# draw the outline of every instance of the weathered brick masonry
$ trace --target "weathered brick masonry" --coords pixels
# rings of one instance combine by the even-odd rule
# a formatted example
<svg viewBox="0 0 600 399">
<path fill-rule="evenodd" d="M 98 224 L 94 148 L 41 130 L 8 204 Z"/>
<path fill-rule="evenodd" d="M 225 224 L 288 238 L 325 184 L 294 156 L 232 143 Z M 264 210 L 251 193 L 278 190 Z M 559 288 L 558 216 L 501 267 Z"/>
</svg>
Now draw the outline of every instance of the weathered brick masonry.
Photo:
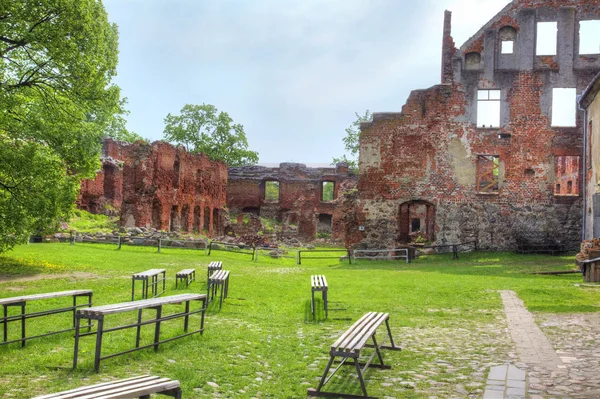
<svg viewBox="0 0 600 399">
<path fill-rule="evenodd" d="M 224 210 L 226 202 L 227 168 L 224 163 L 210 160 L 205 154 L 190 154 L 184 148 L 158 141 L 151 144 L 136 143 L 131 144 L 105 139 L 103 143 L 102 168 L 95 179 L 83 181 L 78 206 L 93 213 L 119 213 L 121 225 L 128 227 L 151 227 L 165 231 L 179 230 L 187 232 L 204 231 L 210 235 L 222 234 L 224 223 Z"/>
<path fill-rule="evenodd" d="M 578 54 L 580 20 L 600 20 L 600 3 L 596 0 L 568 0 L 562 1 L 516 0 L 509 4 L 459 49 L 455 48 L 451 33 L 450 13 L 446 13 L 443 43 L 442 83 L 426 90 L 412 91 L 401 113 L 375 113 L 372 122 L 361 124 L 361 130 L 358 191 L 360 197 L 354 218 L 365 226 L 365 232 L 353 233 L 354 241 L 361 241 L 371 247 L 391 246 L 408 241 L 411 233 L 418 232 L 439 244 L 477 239 L 480 247 L 490 249 L 510 249 L 514 247 L 516 234 L 520 231 L 546 231 L 563 240 L 569 247 L 577 248 L 581 237 L 582 200 L 580 194 L 583 115 L 577 110 L 575 127 L 552 127 L 553 88 L 571 88 L 580 94 L 600 69 L 600 55 Z M 557 22 L 557 55 L 536 55 L 536 31 L 538 22 Z M 491 105 L 500 107 L 498 124 L 478 125 L 478 109 Z M 573 98 L 573 113 L 577 107 Z"/>
<path fill-rule="evenodd" d="M 233 167 L 229 169 L 229 181 L 227 191 L 227 205 L 231 213 L 253 213 L 265 217 L 279 220 L 285 224 L 297 224 L 299 237 L 305 240 L 313 240 L 318 232 L 330 233 L 334 239 L 343 240 L 345 232 L 343 216 L 336 211 L 342 194 L 354 188 L 356 184 L 356 178 L 349 173 L 348 168 L 345 164 L 339 164 L 334 168 L 310 168 L 303 164 L 293 163 L 282 163 L 277 167 L 272 168 L 261 166 Z M 269 199 L 266 194 L 267 184 L 277 184 L 279 194 L 277 200 Z M 333 184 L 333 198 L 323 199 L 323 185 L 326 181 Z"/>
</svg>

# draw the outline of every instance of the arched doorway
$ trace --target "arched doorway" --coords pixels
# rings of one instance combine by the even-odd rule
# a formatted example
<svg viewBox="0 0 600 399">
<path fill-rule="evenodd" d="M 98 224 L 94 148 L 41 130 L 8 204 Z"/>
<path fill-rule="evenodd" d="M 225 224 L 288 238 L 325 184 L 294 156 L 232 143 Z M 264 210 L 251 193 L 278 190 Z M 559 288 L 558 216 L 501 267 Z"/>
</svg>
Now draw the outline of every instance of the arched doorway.
<svg viewBox="0 0 600 399">
<path fill-rule="evenodd" d="M 415 240 L 419 236 L 428 241 L 435 241 L 435 206 L 427 201 L 419 200 L 406 202 L 400 205 L 398 221 L 399 234 L 398 241 L 401 243 L 408 243 Z"/>
</svg>

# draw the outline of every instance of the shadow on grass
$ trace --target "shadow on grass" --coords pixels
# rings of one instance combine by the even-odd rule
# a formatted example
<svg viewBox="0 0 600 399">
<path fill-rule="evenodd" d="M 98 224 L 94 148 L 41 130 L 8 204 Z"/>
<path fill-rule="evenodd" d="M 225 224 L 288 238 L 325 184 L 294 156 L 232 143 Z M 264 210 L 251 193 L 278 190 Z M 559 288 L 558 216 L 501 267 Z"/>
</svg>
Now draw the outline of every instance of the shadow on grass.
<svg viewBox="0 0 600 399">
<path fill-rule="evenodd" d="M 41 274 L 61 273 L 67 269 L 60 265 L 56 265 L 45 261 L 31 260 L 7 257 L 0 257 L 0 283 L 3 280 L 9 280 L 13 278 L 24 277 L 32 277 Z"/>
</svg>

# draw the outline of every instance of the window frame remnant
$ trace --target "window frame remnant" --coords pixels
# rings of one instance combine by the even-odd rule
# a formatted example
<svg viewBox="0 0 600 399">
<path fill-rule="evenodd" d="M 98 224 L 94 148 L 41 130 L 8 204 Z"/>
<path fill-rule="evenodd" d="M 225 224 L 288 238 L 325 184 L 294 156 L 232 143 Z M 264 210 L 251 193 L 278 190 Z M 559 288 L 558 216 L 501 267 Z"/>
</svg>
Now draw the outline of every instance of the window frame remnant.
<svg viewBox="0 0 600 399">
<path fill-rule="evenodd" d="M 555 196 L 580 196 L 581 167 L 582 157 L 578 155 L 562 155 L 560 156 L 555 156 L 554 161 L 555 174 L 554 191 Z"/>
<path fill-rule="evenodd" d="M 500 89 L 478 89 L 477 92 L 477 123 L 476 121 L 477 128 L 492 128 L 496 129 L 500 128 L 501 122 L 501 104 L 502 94 Z"/>
<path fill-rule="evenodd" d="M 549 21 L 547 22 L 538 22 L 536 26 L 536 56 L 557 56 L 558 40 L 558 22 L 554 21 Z"/>
<path fill-rule="evenodd" d="M 517 34 L 517 30 L 512 26 L 508 25 L 499 29 L 498 33 L 500 42 L 500 53 L 504 55 L 509 55 L 515 53 L 515 45 Z"/>
<path fill-rule="evenodd" d="M 553 88 L 552 91 L 551 127 L 577 127 L 577 88 Z M 567 115 L 566 110 L 569 110 Z"/>
<path fill-rule="evenodd" d="M 499 155 L 477 155 L 476 174 L 476 184 L 477 192 L 486 194 L 499 192 L 500 183 L 499 174 Z"/>
<path fill-rule="evenodd" d="M 281 187 L 280 182 L 277 180 L 265 180 L 264 185 L 264 201 L 267 202 L 274 203 L 278 203 L 280 202 L 281 192 L 280 194 Z M 274 191 L 268 187 L 272 185 L 277 187 L 276 188 L 277 195 L 275 197 Z"/>
<path fill-rule="evenodd" d="M 335 182 L 333 181 L 322 181 L 321 188 L 321 202 L 331 202 L 335 200 Z M 328 188 L 326 191 L 326 186 L 328 186 L 331 185 L 331 190 L 330 192 Z M 330 193 L 331 195 L 326 198 L 326 196 L 325 198 L 326 193 Z"/>
</svg>

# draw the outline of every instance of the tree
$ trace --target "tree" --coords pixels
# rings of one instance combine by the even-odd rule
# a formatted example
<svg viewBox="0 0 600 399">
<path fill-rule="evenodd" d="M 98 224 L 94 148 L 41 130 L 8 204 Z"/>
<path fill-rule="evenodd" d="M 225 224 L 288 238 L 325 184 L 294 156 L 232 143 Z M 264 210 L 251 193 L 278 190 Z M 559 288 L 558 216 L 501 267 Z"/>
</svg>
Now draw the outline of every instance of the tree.
<svg viewBox="0 0 600 399">
<path fill-rule="evenodd" d="M 32 232 L 40 231 L 67 217 L 73 208 L 81 179 L 94 176 L 98 168 L 102 137 L 113 116 L 121 112 L 119 87 L 110 84 L 116 73 L 118 49 L 118 35 L 116 26 L 109 23 L 102 3 L 98 0 L 33 0 L 29 1 L 2 1 L 0 5 L 0 253 L 26 240 Z"/>
<path fill-rule="evenodd" d="M 344 148 L 350 155 L 344 154 L 339 158 L 333 158 L 333 164 L 344 162 L 348 164 L 350 169 L 356 173 L 358 173 L 358 162 L 357 158 L 359 153 L 360 125 L 363 122 L 370 122 L 372 119 L 372 113 L 368 110 L 366 110 L 364 115 L 362 116 L 355 112 L 357 118 L 349 127 L 345 129 L 347 135 L 343 138 Z"/>
<path fill-rule="evenodd" d="M 165 124 L 163 135 L 166 140 L 184 146 L 189 152 L 203 152 L 214 160 L 221 160 L 229 166 L 239 166 L 252 165 L 258 163 L 258 153 L 248 149 L 248 142 L 242 125 L 233 123 L 233 119 L 225 112 L 219 112 L 215 106 L 209 104 L 195 105 L 186 104 L 181 110 L 179 115 L 168 114 L 164 120 Z"/>
</svg>

